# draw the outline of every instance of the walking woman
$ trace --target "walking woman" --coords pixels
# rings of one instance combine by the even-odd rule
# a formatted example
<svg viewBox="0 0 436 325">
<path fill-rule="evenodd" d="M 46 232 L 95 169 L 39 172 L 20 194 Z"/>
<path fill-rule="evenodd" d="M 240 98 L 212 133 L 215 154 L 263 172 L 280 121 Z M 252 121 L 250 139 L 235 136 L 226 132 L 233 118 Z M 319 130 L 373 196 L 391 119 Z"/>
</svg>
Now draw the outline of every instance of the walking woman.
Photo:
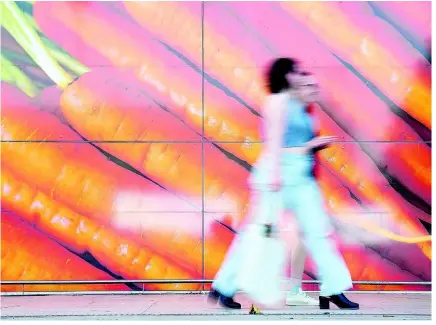
<svg viewBox="0 0 436 325">
<path fill-rule="evenodd" d="M 293 59 L 281 58 L 274 61 L 267 74 L 267 81 L 270 94 L 266 100 L 264 112 L 264 134 L 265 142 L 262 155 L 255 167 L 252 175 L 251 184 L 261 184 L 260 189 L 265 183 L 269 192 L 282 191 L 285 209 L 291 209 L 295 215 L 303 236 L 305 247 L 315 261 L 322 284 L 319 300 L 320 308 L 327 309 L 331 301 L 340 308 L 349 309 L 358 309 L 359 305 L 348 300 L 342 292 L 352 287 L 351 277 L 343 260 L 328 236 L 332 228 L 330 224 L 329 216 L 325 213 L 321 194 L 313 174 L 313 152 L 327 146 L 333 141 L 335 137 L 315 137 L 312 121 L 305 108 L 313 99 L 310 95 L 315 94 L 313 86 L 305 85 L 303 81 L 309 79 L 300 77 L 297 71 L 297 64 Z M 243 251 L 237 249 L 239 244 L 235 241 L 212 286 L 212 290 L 209 296 L 209 301 L 219 301 L 224 307 L 238 309 L 242 306 L 232 299 L 238 288 L 234 280 L 236 272 L 240 266 L 238 262 Z M 264 203 L 266 195 L 260 195 L 261 201 L 259 205 L 260 213 L 271 214 Z M 302 92 L 298 93 L 295 89 L 291 88 L 292 83 L 300 83 Z M 304 267 L 305 254 L 301 254 L 303 258 L 299 260 L 301 273 Z M 278 216 L 279 212 L 274 210 L 273 214 Z"/>
<path fill-rule="evenodd" d="M 317 100 L 318 93 L 315 84 L 311 80 L 310 76 L 295 76 L 292 72 L 295 62 L 288 58 L 279 58 L 272 64 L 268 77 L 271 95 L 267 103 L 266 110 L 271 112 L 269 116 L 269 140 L 273 172 L 270 176 L 270 187 L 274 189 L 282 189 L 285 208 L 293 211 L 300 229 L 306 249 L 316 264 L 318 276 L 322 283 L 319 301 L 321 309 L 328 309 L 331 302 L 343 309 L 358 309 L 359 305 L 347 299 L 342 292 L 352 287 L 351 276 L 343 259 L 333 242 L 329 237 L 333 229 L 330 219 L 325 210 L 323 198 L 313 173 L 314 161 L 314 152 L 324 148 L 334 141 L 335 137 L 319 137 L 315 136 L 313 121 L 306 109 L 307 105 Z M 296 83 L 297 93 L 289 88 L 291 83 Z"/>
</svg>

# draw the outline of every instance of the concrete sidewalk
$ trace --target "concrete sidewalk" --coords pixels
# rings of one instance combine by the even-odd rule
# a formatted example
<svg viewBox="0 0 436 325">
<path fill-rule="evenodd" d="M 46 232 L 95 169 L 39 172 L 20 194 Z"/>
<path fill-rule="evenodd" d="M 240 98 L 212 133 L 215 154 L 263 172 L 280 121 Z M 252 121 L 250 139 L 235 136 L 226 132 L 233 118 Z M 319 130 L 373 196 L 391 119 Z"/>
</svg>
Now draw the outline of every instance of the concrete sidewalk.
<svg viewBox="0 0 436 325">
<path fill-rule="evenodd" d="M 361 309 L 356 311 L 344 311 L 336 309 L 327 310 L 321 310 L 317 307 L 289 307 L 284 305 L 273 308 L 260 308 L 264 315 L 248 315 L 250 302 L 245 295 L 241 294 L 236 298 L 243 304 L 243 309 L 236 311 L 225 310 L 216 305 L 210 305 L 206 303 L 206 296 L 201 294 L 161 294 L 121 295 L 41 296 L 1 296 L 1 319 L 30 320 L 54 319 L 61 320 L 204 320 L 270 320 L 303 319 L 373 320 L 377 319 L 394 320 L 431 320 L 431 293 L 400 293 L 396 294 L 376 293 L 348 293 L 347 297 L 360 303 Z"/>
</svg>

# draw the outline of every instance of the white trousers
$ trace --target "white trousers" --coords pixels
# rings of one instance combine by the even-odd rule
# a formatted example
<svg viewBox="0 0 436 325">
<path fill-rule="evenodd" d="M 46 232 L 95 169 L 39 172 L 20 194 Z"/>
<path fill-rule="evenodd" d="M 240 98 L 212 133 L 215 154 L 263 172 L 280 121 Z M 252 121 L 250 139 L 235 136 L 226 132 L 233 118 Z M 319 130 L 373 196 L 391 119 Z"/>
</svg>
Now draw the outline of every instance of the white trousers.
<svg viewBox="0 0 436 325">
<path fill-rule="evenodd" d="M 321 282 L 321 296 L 328 296 L 340 293 L 352 287 L 351 276 L 343 259 L 330 237 L 332 228 L 329 217 L 325 210 L 322 194 L 312 174 L 313 160 L 312 156 L 285 154 L 282 163 L 282 168 L 284 184 L 283 189 L 280 193 L 283 197 L 284 208 L 292 210 L 296 218 L 303 236 L 305 246 L 316 265 L 318 276 Z M 254 214 L 258 220 L 265 220 L 275 224 L 282 208 L 280 204 L 275 205 L 271 202 L 277 202 L 277 193 L 272 193 L 263 185 L 269 174 L 268 159 L 259 162 L 254 170 L 250 181 L 253 187 L 259 195 L 254 204 Z M 223 264 L 214 281 L 213 288 L 228 297 L 233 297 L 238 289 L 235 281 L 237 269 L 244 266 L 239 264 L 240 256 L 245 253 L 239 249 L 239 236 L 237 236 L 232 244 Z"/>
</svg>

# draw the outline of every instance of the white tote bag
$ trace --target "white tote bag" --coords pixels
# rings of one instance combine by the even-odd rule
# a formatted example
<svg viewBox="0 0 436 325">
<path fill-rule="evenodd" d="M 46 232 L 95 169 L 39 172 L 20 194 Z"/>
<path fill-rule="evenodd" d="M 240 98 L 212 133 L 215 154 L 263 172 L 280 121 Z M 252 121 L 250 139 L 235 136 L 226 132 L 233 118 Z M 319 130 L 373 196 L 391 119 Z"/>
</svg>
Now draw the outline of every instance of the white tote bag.
<svg viewBox="0 0 436 325">
<path fill-rule="evenodd" d="M 281 285 L 283 277 L 285 254 L 285 247 L 283 242 L 278 238 L 278 234 L 273 231 L 279 216 L 270 216 L 269 219 L 255 213 L 253 221 L 246 228 L 244 232 L 240 235 L 241 255 L 240 267 L 237 273 L 236 282 L 239 288 L 247 294 L 254 301 L 265 306 L 270 306 L 275 305 L 283 301 L 284 297 L 284 293 L 281 289 Z M 268 193 L 266 198 L 261 198 L 269 200 L 268 204 L 279 204 L 281 207 L 281 193 Z M 271 227 L 266 226 L 265 220 L 275 220 Z M 282 210 L 276 208 L 269 211 L 276 213 Z"/>
</svg>

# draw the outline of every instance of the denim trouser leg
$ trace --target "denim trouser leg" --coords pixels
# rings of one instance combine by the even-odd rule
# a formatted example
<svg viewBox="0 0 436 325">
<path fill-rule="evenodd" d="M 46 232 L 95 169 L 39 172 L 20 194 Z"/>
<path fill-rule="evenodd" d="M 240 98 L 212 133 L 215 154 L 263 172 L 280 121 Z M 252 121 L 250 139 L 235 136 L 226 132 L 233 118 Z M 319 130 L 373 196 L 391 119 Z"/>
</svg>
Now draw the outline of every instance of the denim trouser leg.
<svg viewBox="0 0 436 325">
<path fill-rule="evenodd" d="M 318 275 L 322 283 L 321 288 L 321 295 L 326 296 L 340 293 L 352 287 L 351 277 L 347 267 L 340 253 L 337 249 L 335 245 L 329 237 L 332 227 L 330 223 L 330 218 L 325 211 L 322 194 L 314 177 L 310 176 L 309 170 L 311 163 L 303 156 L 287 156 L 285 163 L 284 174 L 285 184 L 283 194 L 286 208 L 293 210 L 303 236 L 304 242 L 309 254 L 311 255 L 316 265 L 318 271 Z"/>
</svg>

